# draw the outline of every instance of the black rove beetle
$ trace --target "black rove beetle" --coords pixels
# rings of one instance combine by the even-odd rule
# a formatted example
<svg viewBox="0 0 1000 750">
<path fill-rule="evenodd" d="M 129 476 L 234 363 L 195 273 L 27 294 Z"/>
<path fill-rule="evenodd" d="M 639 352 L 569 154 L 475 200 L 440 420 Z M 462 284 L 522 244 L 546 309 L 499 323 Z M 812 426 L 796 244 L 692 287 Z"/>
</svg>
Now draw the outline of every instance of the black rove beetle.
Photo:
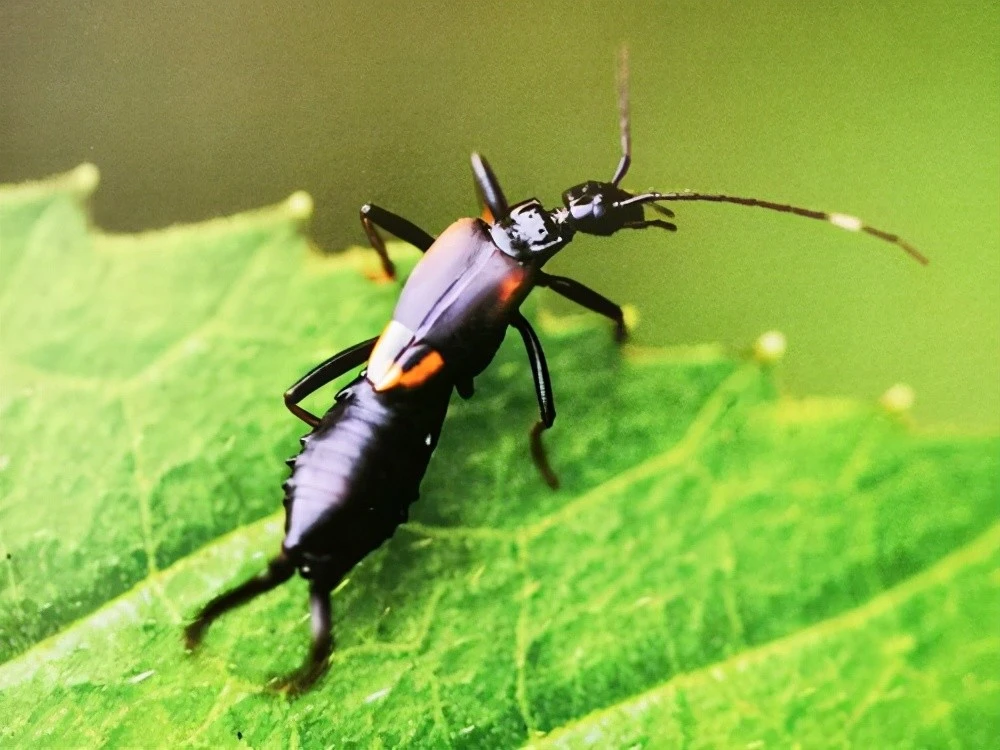
<svg viewBox="0 0 1000 750">
<path fill-rule="evenodd" d="M 372 204 L 363 205 L 359 218 L 388 278 L 396 272 L 376 227 L 380 227 L 424 252 L 403 288 L 392 318 L 382 334 L 348 348 L 315 367 L 284 393 L 286 406 L 313 429 L 301 442 L 301 452 L 287 462 L 293 472 L 284 484 L 285 534 L 281 550 L 263 573 L 206 604 L 185 631 L 188 647 L 194 649 L 214 619 L 289 580 L 296 570 L 309 581 L 313 645 L 302 667 L 280 683 L 282 688 L 300 692 L 315 682 L 325 671 L 332 648 L 330 593 L 354 566 L 384 542 L 406 521 L 440 434 L 453 389 L 466 399 L 473 395 L 473 379 L 493 361 L 508 327 L 515 328 L 525 342 L 541 415 L 530 434 L 531 454 L 545 481 L 555 489 L 558 483 L 542 449 L 541 432 L 553 425 L 555 411 L 550 378 L 539 339 L 518 308 L 534 286 L 543 286 L 613 321 L 619 342 L 627 335 L 621 306 L 575 280 L 545 273 L 542 266 L 579 233 L 606 237 L 624 229 L 658 228 L 675 232 L 676 225 L 662 218 L 646 219 L 646 207 L 673 219 L 663 202 L 704 201 L 754 206 L 826 221 L 844 229 L 863 232 L 898 246 L 925 265 L 926 258 L 899 237 L 867 225 L 855 217 L 750 198 L 690 192 L 632 194 L 619 187 L 631 164 L 626 54 L 623 49 L 619 77 L 621 157 L 611 182 L 587 181 L 563 192 L 563 206 L 548 211 L 534 198 L 510 206 L 487 160 L 476 153 L 471 158 L 475 185 L 483 211 L 482 218 L 458 218 L 437 239 L 403 218 Z M 336 394 L 333 406 L 320 419 L 298 405 L 305 397 L 362 364 L 366 368 Z"/>
</svg>

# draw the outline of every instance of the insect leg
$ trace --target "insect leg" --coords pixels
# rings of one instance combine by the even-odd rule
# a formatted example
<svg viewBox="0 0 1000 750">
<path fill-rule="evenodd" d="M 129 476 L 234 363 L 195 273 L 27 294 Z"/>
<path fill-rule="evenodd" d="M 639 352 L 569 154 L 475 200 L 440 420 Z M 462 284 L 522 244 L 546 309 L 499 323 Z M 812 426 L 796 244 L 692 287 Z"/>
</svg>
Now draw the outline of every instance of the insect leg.
<svg viewBox="0 0 1000 750">
<path fill-rule="evenodd" d="M 463 399 L 466 400 L 470 399 L 474 394 L 474 383 L 473 378 L 470 377 L 457 380 L 455 384 L 456 390 Z"/>
<path fill-rule="evenodd" d="M 383 270 L 389 279 L 395 279 L 395 267 L 388 255 L 385 245 L 375 226 L 380 227 L 406 242 L 415 246 L 423 252 L 427 251 L 434 242 L 434 238 L 411 222 L 395 214 L 372 204 L 365 204 L 360 210 L 360 219 L 370 243 L 381 259 Z"/>
<path fill-rule="evenodd" d="M 667 230 L 673 232 L 678 229 L 674 223 L 658 219 L 654 219 L 652 220 L 646 220 L 639 222 L 628 223 L 624 225 L 624 228 L 631 229 L 643 229 L 651 227 L 655 227 Z"/>
<path fill-rule="evenodd" d="M 579 282 L 569 278 L 541 273 L 537 284 L 551 289 L 562 296 L 592 311 L 611 319 L 615 324 L 615 339 L 621 344 L 627 337 L 627 331 L 621 306 Z"/>
<path fill-rule="evenodd" d="M 320 419 L 298 405 L 301 400 L 323 386 L 354 368 L 364 364 L 370 356 L 379 337 L 374 337 L 340 352 L 315 367 L 289 388 L 284 395 L 284 402 L 289 410 L 312 427 L 316 428 Z"/>
<path fill-rule="evenodd" d="M 304 663 L 297 671 L 277 683 L 278 689 L 284 689 L 293 694 L 299 694 L 310 688 L 325 672 L 330 664 L 328 660 L 333 648 L 331 600 L 331 587 L 328 581 L 313 580 L 310 587 L 310 605 L 312 642 L 309 653 Z"/>
<path fill-rule="evenodd" d="M 541 438 L 541 433 L 552 426 L 556 415 L 550 378 L 546 361 L 539 339 L 527 320 L 519 312 L 511 319 L 511 325 L 518 330 L 524 342 L 532 369 L 540 412 L 540 419 L 532 428 L 530 438 L 532 457 L 543 478 L 551 488 L 558 489 L 559 482 L 548 461 Z"/>
<path fill-rule="evenodd" d="M 507 214 L 509 209 L 507 200 L 496 176 L 486 159 L 475 151 L 471 156 L 471 162 L 476 191 L 480 205 L 483 210 L 483 219 L 489 223 L 491 223 Z"/>
<path fill-rule="evenodd" d="M 214 620 L 223 614 L 246 603 L 257 596 L 273 589 L 285 582 L 293 575 L 295 567 L 283 554 L 271 560 L 266 571 L 226 593 L 216 597 L 206 604 L 191 623 L 185 629 L 185 640 L 188 648 L 193 649 L 199 644 L 205 632 Z"/>
</svg>

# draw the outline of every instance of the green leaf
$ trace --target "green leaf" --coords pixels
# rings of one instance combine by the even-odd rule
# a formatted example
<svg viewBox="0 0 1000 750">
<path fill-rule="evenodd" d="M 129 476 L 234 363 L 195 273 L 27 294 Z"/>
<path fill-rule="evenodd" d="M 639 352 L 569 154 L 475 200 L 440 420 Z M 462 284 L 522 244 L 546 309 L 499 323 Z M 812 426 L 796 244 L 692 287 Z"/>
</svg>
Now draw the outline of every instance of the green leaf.
<svg viewBox="0 0 1000 750">
<path fill-rule="evenodd" d="M 536 414 L 532 384 L 517 337 L 508 341 L 468 402 L 455 402 L 410 523 L 356 568 L 334 596 L 336 649 L 329 673 L 315 689 L 293 702 L 267 688 L 269 679 L 297 667 L 308 646 L 307 593 L 298 579 L 218 621 L 193 656 L 181 647 L 182 624 L 209 598 L 260 570 L 281 542 L 280 481 L 301 429 L 280 404 L 280 394 L 300 373 L 331 352 L 379 332 L 399 290 L 366 280 L 370 250 L 323 260 L 310 253 L 300 231 L 302 198 L 259 212 L 126 238 L 89 230 L 81 201 L 96 182 L 86 169 L 42 183 L 0 189 L 0 491 L 0 652 L 0 737 L 5 745 L 215 745 L 241 738 L 252 746 L 423 747 L 572 747 L 987 746 L 1000 732 L 1000 591 L 1000 441 L 994 436 L 925 433 L 872 406 L 841 400 L 780 398 L 768 368 L 727 358 L 713 347 L 620 354 L 600 324 L 541 320 L 560 417 L 545 439 L 564 488 L 548 491 L 529 460 L 526 433 Z M 391 248 L 412 265 L 415 253 Z"/>
</svg>

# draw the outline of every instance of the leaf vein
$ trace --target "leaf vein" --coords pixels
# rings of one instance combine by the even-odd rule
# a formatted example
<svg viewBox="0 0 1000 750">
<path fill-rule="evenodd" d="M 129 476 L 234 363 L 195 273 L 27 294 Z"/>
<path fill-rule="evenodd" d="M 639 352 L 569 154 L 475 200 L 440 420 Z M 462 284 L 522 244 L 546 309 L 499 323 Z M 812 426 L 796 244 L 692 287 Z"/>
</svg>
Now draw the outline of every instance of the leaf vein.
<svg viewBox="0 0 1000 750">
<path fill-rule="evenodd" d="M 158 576 L 160 571 L 156 560 L 157 548 L 152 531 L 152 516 L 149 502 L 152 486 L 144 471 L 140 447 L 142 436 L 126 397 L 120 397 L 119 402 L 124 421 L 130 437 L 130 450 L 133 460 L 133 476 L 136 488 L 136 494 L 142 539 L 147 561 L 147 574 L 146 579 L 150 581 L 153 590 L 175 623 L 183 622 L 181 616 L 173 603 L 166 596 Z"/>
<path fill-rule="evenodd" d="M 518 567 L 522 576 L 522 584 L 519 609 L 515 627 L 515 650 L 514 655 L 516 686 L 515 690 L 517 706 L 529 738 L 538 732 L 537 726 L 533 719 L 527 683 L 527 653 L 530 643 L 528 616 L 531 598 L 534 592 L 531 579 L 527 536 L 522 533 L 519 537 L 516 549 Z"/>
<path fill-rule="evenodd" d="M 738 397 L 761 372 L 754 363 L 747 363 L 738 368 L 717 386 L 704 402 L 681 439 L 667 450 L 654 456 L 592 488 L 558 509 L 527 527 L 525 531 L 529 539 L 534 539 L 562 522 L 575 516 L 583 509 L 603 502 L 607 496 L 628 486 L 638 480 L 659 474 L 673 468 L 681 467 L 692 461 L 714 426 L 728 411 Z"/>
<path fill-rule="evenodd" d="M 689 684 L 715 679 L 713 675 L 724 674 L 726 670 L 742 668 L 749 664 L 762 662 L 785 650 L 790 650 L 797 645 L 818 641 L 833 633 L 849 629 L 892 610 L 922 589 L 950 580 L 967 565 L 984 562 L 994 555 L 1000 544 L 1000 523 L 996 523 L 980 535 L 929 567 L 879 594 L 863 604 L 802 629 L 693 671 L 675 675 L 662 683 L 610 705 L 602 707 L 551 731 L 544 739 L 547 745 L 573 729 L 595 723 L 620 711 L 657 701 Z M 539 747 L 528 744 L 525 749 Z"/>
</svg>

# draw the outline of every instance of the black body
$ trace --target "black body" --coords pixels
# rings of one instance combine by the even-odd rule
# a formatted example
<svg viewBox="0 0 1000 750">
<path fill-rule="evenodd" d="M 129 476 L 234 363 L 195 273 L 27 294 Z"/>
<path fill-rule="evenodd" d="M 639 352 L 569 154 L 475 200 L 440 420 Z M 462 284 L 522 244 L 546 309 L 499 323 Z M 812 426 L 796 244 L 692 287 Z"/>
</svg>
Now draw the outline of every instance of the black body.
<svg viewBox="0 0 1000 750">
<path fill-rule="evenodd" d="M 302 439 L 302 451 L 291 462 L 292 474 L 284 484 L 286 517 L 283 553 L 298 564 L 304 575 L 323 580 L 335 586 L 350 569 L 392 535 L 400 523 L 406 522 L 409 505 L 418 498 L 418 489 L 439 437 L 453 386 L 444 379 L 418 392 L 377 393 L 365 376 L 359 376 L 336 395 L 336 401 L 311 434 Z"/>
<path fill-rule="evenodd" d="M 310 581 L 313 646 L 302 669 L 282 684 L 292 690 L 305 689 L 323 673 L 332 648 L 330 592 L 359 561 L 389 538 L 407 517 L 437 442 L 453 389 L 466 399 L 473 395 L 473 379 L 491 363 L 509 327 L 517 329 L 526 347 L 541 415 L 530 433 L 531 454 L 545 481 L 555 489 L 559 484 L 545 457 L 540 434 L 554 423 L 555 409 L 548 370 L 539 339 L 518 308 L 533 287 L 543 286 L 613 321 L 619 342 L 627 335 L 622 307 L 575 280 L 546 274 L 541 267 L 579 233 L 606 237 L 620 230 L 654 228 L 676 231 L 674 223 L 645 217 L 646 207 L 672 218 L 660 202 L 697 200 L 755 206 L 819 219 L 896 244 L 924 263 L 926 259 L 896 236 L 865 225 L 856 218 L 749 198 L 688 192 L 631 194 L 618 186 L 632 162 L 623 57 L 620 99 L 622 155 L 611 182 L 587 181 L 564 192 L 562 206 L 548 211 L 534 198 L 510 207 L 488 162 L 474 153 L 471 166 L 484 215 L 455 221 L 436 239 L 405 219 L 371 204 L 361 208 L 361 223 L 390 280 L 396 275 L 376 225 L 425 252 L 404 286 L 392 318 L 383 333 L 339 353 L 314 368 L 285 393 L 285 404 L 313 429 L 302 441 L 302 451 L 288 462 L 293 472 L 285 484 L 286 527 L 282 550 L 264 573 L 208 603 L 186 630 L 187 643 L 193 648 L 216 617 L 289 579 L 296 570 Z M 319 419 L 298 405 L 305 396 L 366 363 L 367 367 L 337 394 L 333 406 Z"/>
<path fill-rule="evenodd" d="M 302 443 L 302 452 L 288 463 L 293 472 L 285 484 L 286 531 L 282 553 L 306 576 L 333 586 L 370 551 L 380 546 L 407 518 L 409 505 L 417 500 L 419 486 L 438 441 L 451 394 L 457 383 L 469 384 L 493 359 L 510 324 L 524 320 L 516 310 L 528 288 L 531 273 L 493 244 L 487 224 L 479 219 L 458 219 L 435 241 L 410 276 L 397 303 L 391 324 L 376 344 L 367 369 L 337 394 L 333 405 Z M 395 365 L 400 365 L 400 383 L 386 383 L 386 377 Z"/>
</svg>

